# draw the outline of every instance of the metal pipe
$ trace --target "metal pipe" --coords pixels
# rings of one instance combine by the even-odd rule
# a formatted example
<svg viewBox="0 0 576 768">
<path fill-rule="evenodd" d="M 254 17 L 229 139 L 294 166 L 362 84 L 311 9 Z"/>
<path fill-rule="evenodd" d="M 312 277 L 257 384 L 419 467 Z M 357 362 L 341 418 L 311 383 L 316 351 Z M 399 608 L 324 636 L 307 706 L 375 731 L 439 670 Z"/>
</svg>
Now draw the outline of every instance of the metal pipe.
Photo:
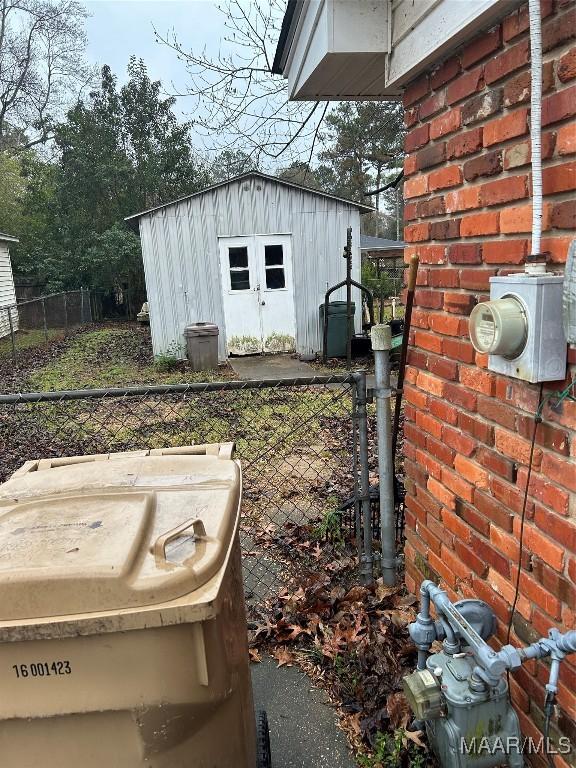
<svg viewBox="0 0 576 768">
<path fill-rule="evenodd" d="M 325 294 L 324 303 L 323 341 L 323 346 L 322 359 L 325 364 L 328 358 L 327 350 L 328 342 L 328 308 L 330 295 L 337 290 L 347 285 L 347 281 L 344 280 L 328 289 Z M 374 325 L 374 315 L 373 296 L 371 291 L 365 286 L 351 278 L 350 284 L 366 294 L 370 317 L 370 324 Z"/>
<path fill-rule="evenodd" d="M 347 367 L 351 368 L 352 352 L 352 336 L 355 328 L 351 329 L 352 313 L 351 307 L 352 299 L 351 286 L 352 274 L 352 228 L 348 226 L 347 233 L 347 242 L 344 254 L 347 266 L 346 287 L 346 294 L 347 310 L 346 314 L 347 320 L 346 326 L 347 350 Z"/>
<path fill-rule="evenodd" d="M 8 318 L 10 333 L 12 354 L 13 360 L 15 363 L 17 358 L 16 351 L 15 337 L 14 328 L 11 311 L 12 307 L 8 307 Z"/>
<path fill-rule="evenodd" d="M 354 520 L 356 544 L 358 552 L 358 563 L 361 564 L 363 552 L 362 533 L 362 523 L 360 503 L 360 497 L 358 477 L 358 434 L 356 414 L 357 402 L 357 392 L 355 386 L 352 390 L 352 433 L 353 455 L 354 515 Z"/>
<path fill-rule="evenodd" d="M 530 122 L 531 145 L 532 191 L 532 233 L 531 256 L 539 256 L 541 251 L 541 243 L 543 204 L 541 144 L 542 122 L 541 118 L 542 104 L 542 52 L 540 0 L 529 0 L 529 12 L 531 63 L 531 99 Z M 545 263 L 536 265 L 526 262 L 526 273 L 545 273 Z"/>
<path fill-rule="evenodd" d="M 421 642 L 417 644 L 418 655 L 417 658 L 417 667 L 420 671 L 426 669 L 426 664 L 428 653 L 434 638 L 435 638 L 434 623 L 430 615 L 430 595 L 422 583 L 420 590 L 420 611 L 417 618 L 419 625 L 424 631 L 424 636 L 420 638 Z"/>
<path fill-rule="evenodd" d="M 427 580 L 422 585 L 422 589 L 426 589 L 437 610 L 445 619 L 470 649 L 479 666 L 474 669 L 474 674 L 491 685 L 496 685 L 500 676 L 508 669 L 514 668 L 520 665 L 519 656 L 517 650 L 511 646 L 504 646 L 498 654 L 490 647 L 467 621 L 449 599 L 447 593 L 431 581 Z M 518 663 L 514 662 L 510 653 L 518 655 Z"/>
<path fill-rule="evenodd" d="M 356 384 L 356 406 L 355 417 L 357 421 L 360 471 L 360 499 L 363 527 L 363 553 L 360 560 L 360 580 L 365 585 L 371 585 L 373 580 L 372 533 L 372 525 L 370 504 L 369 481 L 368 450 L 367 412 L 366 403 L 366 374 L 363 370 L 353 374 Z"/>
<path fill-rule="evenodd" d="M 408 276 L 403 336 L 397 386 L 400 393 L 402 392 L 406 367 L 408 343 L 410 329 L 412 308 L 413 304 L 416 282 L 419 260 L 418 256 L 416 255 L 411 258 Z M 396 451 L 397 439 L 401 409 L 402 395 L 396 397 L 393 427 L 392 432 L 392 453 L 395 457 Z"/>
<path fill-rule="evenodd" d="M 43 322 L 43 326 L 44 332 L 45 342 L 48 343 L 48 331 L 47 322 L 46 307 L 45 300 L 43 297 L 41 303 L 42 308 Z"/>
<path fill-rule="evenodd" d="M 273 387 L 283 387 L 312 385 L 351 384 L 356 384 L 356 374 L 327 376 L 299 377 L 288 379 L 272 379 L 216 382 L 163 385 L 102 389 L 70 390 L 46 392 L 27 393 L 0 395 L 0 404 L 12 404 L 28 402 L 44 402 L 66 400 L 96 399 L 161 394 L 178 394 L 210 392 L 249 389 L 261 389 Z"/>
<path fill-rule="evenodd" d="M 383 581 L 386 586 L 393 586 L 396 580 L 395 512 L 394 493 L 394 457 L 392 453 L 391 430 L 390 354 L 391 344 L 391 326 L 382 324 L 374 326 L 371 330 L 371 337 L 375 363 L 375 386 L 374 391 L 376 403 L 380 511 L 381 551 L 381 565 Z"/>
</svg>

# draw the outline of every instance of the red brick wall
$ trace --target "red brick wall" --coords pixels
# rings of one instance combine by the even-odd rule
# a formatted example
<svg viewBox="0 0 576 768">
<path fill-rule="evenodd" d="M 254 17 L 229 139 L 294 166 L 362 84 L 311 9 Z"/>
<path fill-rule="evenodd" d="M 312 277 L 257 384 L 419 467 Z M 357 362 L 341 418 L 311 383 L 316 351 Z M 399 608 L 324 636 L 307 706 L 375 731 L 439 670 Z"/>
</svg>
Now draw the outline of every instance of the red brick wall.
<svg viewBox="0 0 576 768">
<path fill-rule="evenodd" d="M 498 640 L 504 642 L 513 598 L 519 552 L 519 529 L 533 421 L 540 388 L 487 371 L 487 360 L 474 352 L 468 337 L 468 316 L 476 303 L 488 297 L 489 277 L 519 269 L 531 248 L 530 159 L 530 89 L 527 3 L 407 88 L 404 98 L 407 127 L 405 173 L 406 258 L 419 253 L 420 260 L 406 388 L 405 459 L 407 482 L 407 585 L 414 591 L 424 576 L 443 582 L 452 596 L 477 596 L 491 603 L 499 619 Z M 528 643 L 552 626 L 576 628 L 576 402 L 565 401 L 557 413 L 547 406 L 537 433 L 533 478 L 529 489 L 519 598 L 511 642 Z M 553 268 L 561 268 L 576 225 L 576 3 L 546 0 L 542 1 L 544 58 L 543 75 L 543 180 L 545 196 L 542 249 L 549 252 Z M 515 673 L 512 686 L 524 733 L 538 738 L 547 672 L 544 664 L 532 664 Z M 576 744 L 576 658 L 562 665 L 558 728 Z M 572 376 L 576 371 L 576 350 L 569 350 Z M 564 382 L 546 384 L 545 393 L 563 388 Z"/>
</svg>

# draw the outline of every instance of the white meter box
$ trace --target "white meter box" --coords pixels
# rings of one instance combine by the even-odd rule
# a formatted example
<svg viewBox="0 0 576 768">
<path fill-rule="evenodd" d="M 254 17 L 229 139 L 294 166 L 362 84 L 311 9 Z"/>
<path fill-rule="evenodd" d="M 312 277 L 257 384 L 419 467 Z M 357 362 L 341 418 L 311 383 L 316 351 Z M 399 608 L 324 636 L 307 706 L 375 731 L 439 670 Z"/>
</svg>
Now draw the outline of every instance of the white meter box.
<svg viewBox="0 0 576 768">
<path fill-rule="evenodd" d="M 562 319 L 562 303 L 563 277 L 551 274 L 533 275 L 523 273 L 506 276 L 490 278 L 490 301 L 477 305 L 470 316 L 470 334 L 474 348 L 489 355 L 488 369 L 533 383 L 545 381 L 563 380 L 566 372 L 567 351 Z"/>
</svg>

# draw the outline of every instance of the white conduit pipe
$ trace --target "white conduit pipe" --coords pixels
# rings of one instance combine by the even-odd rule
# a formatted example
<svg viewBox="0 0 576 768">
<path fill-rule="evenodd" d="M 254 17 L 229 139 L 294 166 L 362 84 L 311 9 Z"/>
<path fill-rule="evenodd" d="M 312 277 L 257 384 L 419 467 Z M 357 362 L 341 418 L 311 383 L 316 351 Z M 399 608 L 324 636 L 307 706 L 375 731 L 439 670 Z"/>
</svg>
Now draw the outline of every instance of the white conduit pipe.
<svg viewBox="0 0 576 768">
<path fill-rule="evenodd" d="M 529 0 L 529 13 L 531 60 L 531 156 L 532 178 L 532 246 L 531 251 L 533 256 L 539 255 L 541 250 L 542 217 L 543 213 L 542 188 L 541 127 L 542 89 L 542 56 L 540 0 Z M 526 271 L 535 272 L 534 267 L 527 264 Z M 544 265 L 537 271 L 545 271 Z"/>
</svg>

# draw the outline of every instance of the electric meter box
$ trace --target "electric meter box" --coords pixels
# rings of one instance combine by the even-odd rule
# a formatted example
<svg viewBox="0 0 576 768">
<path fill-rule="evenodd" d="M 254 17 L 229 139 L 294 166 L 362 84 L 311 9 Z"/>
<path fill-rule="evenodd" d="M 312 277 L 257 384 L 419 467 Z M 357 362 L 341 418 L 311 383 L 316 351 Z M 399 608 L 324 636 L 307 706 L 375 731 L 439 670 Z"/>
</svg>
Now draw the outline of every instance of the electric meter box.
<svg viewBox="0 0 576 768">
<path fill-rule="evenodd" d="M 490 301 L 477 304 L 470 317 L 470 336 L 476 350 L 489 354 L 488 365 L 489 370 L 533 383 L 547 381 L 564 380 L 566 371 L 567 345 L 563 329 L 562 308 L 563 276 L 549 274 L 533 275 L 521 273 L 490 278 Z"/>
</svg>

